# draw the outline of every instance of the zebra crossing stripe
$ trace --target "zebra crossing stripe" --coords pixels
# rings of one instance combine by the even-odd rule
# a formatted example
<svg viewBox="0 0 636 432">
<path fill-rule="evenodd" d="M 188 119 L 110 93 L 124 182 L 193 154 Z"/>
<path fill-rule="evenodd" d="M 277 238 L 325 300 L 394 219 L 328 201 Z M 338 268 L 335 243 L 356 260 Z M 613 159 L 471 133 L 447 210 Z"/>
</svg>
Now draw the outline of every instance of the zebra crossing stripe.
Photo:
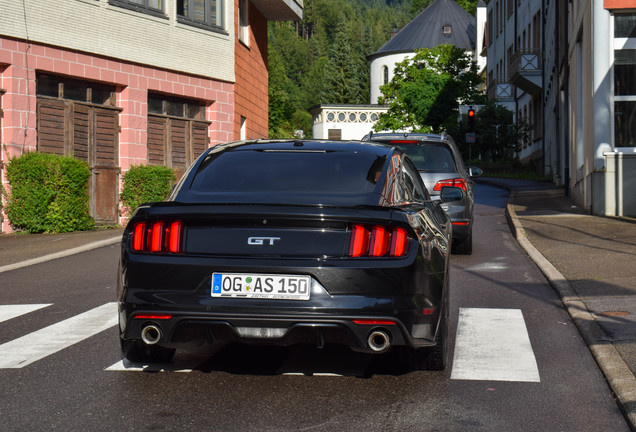
<svg viewBox="0 0 636 432">
<path fill-rule="evenodd" d="M 111 302 L 88 311 L 29 334 L 0 345 L 0 369 L 7 368 L 20 368 L 61 350 L 90 337 L 102 331 L 117 325 L 117 302 Z"/>
<path fill-rule="evenodd" d="M 22 305 L 0 305 L 0 322 L 6 321 L 15 318 L 19 316 L 24 315 L 42 308 L 50 306 L 52 304 L 26 304 Z"/>
<path fill-rule="evenodd" d="M 476 380 L 530 382 L 540 382 L 538 369 L 521 309 L 492 309 L 460 308 L 454 358 L 451 375 L 451 379 L 460 380 Z"/>
<path fill-rule="evenodd" d="M 120 361 L 106 368 L 105 371 L 116 371 L 139 372 L 192 372 L 195 365 L 184 366 L 182 365 L 176 365 L 168 363 L 155 363 L 151 364 L 143 363 L 133 363 L 127 360 L 120 360 Z"/>
</svg>

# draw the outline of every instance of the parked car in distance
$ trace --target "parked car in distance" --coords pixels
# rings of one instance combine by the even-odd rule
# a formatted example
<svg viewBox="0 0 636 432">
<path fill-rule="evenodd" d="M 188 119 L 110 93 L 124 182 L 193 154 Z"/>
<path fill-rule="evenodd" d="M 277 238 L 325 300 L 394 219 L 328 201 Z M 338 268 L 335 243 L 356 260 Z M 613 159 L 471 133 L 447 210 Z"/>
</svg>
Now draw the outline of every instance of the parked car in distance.
<svg viewBox="0 0 636 432">
<path fill-rule="evenodd" d="M 467 169 L 464 165 L 461 154 L 453 140 L 448 134 L 392 133 L 373 133 L 365 136 L 363 140 L 381 143 L 398 147 L 412 159 L 433 199 L 439 199 L 442 186 L 449 186 L 460 187 L 464 192 L 464 199 L 455 202 L 441 204 L 450 217 L 453 225 L 453 241 L 452 252 L 460 254 L 472 254 L 474 192 L 471 177 L 475 177 L 481 174 L 481 169 L 474 167 Z"/>
<path fill-rule="evenodd" d="M 401 149 L 362 141 L 258 140 L 219 144 L 205 151 L 187 170 L 166 202 L 144 204 L 134 212 L 123 234 L 117 287 L 121 349 L 124 357 L 133 362 L 170 361 L 176 349 L 193 345 L 233 342 L 285 346 L 295 344 L 343 344 L 358 352 L 383 353 L 393 348 L 407 353 L 396 357 L 408 360 L 410 368 L 444 369 L 447 355 L 448 277 L 452 224 L 439 203 L 455 203 L 465 195 L 459 187 L 443 187 L 440 200 L 431 200 L 414 164 Z"/>
</svg>

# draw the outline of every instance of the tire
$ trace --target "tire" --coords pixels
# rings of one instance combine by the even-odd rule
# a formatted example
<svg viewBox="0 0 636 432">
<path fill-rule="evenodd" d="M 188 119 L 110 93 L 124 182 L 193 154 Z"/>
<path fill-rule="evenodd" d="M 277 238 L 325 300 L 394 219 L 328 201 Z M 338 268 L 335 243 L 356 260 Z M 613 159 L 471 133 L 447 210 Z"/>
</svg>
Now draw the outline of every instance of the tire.
<svg viewBox="0 0 636 432">
<path fill-rule="evenodd" d="M 448 350 L 448 323 L 447 304 L 445 304 L 444 311 L 442 311 L 442 315 L 436 337 L 436 345 L 428 350 L 426 361 L 426 369 L 440 371 L 445 369 L 447 364 Z"/>
<path fill-rule="evenodd" d="M 134 363 L 166 363 L 171 361 L 175 353 L 175 349 L 154 345 L 148 345 L 140 340 L 132 340 L 120 339 L 123 357 Z"/>
<path fill-rule="evenodd" d="M 471 255 L 472 253 L 472 228 L 467 238 L 460 242 L 453 245 L 453 252 L 457 254 L 466 255 Z"/>
<path fill-rule="evenodd" d="M 403 357 L 404 366 L 409 370 L 426 370 L 441 371 L 446 368 L 448 355 L 448 297 L 446 297 L 441 314 L 439 326 L 435 339 L 436 343 L 435 347 L 425 348 L 420 348 L 414 349 L 406 346 Z"/>
</svg>

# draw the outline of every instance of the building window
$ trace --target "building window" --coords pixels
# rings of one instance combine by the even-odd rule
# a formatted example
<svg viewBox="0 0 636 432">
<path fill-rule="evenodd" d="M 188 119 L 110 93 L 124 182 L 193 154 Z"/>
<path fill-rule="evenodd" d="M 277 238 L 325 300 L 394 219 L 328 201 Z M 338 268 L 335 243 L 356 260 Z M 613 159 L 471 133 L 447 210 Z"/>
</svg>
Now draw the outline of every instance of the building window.
<svg viewBox="0 0 636 432">
<path fill-rule="evenodd" d="M 109 3 L 116 6 L 141 12 L 160 16 L 164 16 L 164 6 L 165 0 L 109 0 Z"/>
<path fill-rule="evenodd" d="M 617 14 L 614 18 L 614 36 L 617 38 L 636 38 L 636 14 Z"/>
<path fill-rule="evenodd" d="M 239 41 L 249 47 L 249 19 L 248 12 L 249 0 L 239 0 Z"/>
<path fill-rule="evenodd" d="M 442 27 L 442 31 L 444 35 L 449 36 L 452 34 L 452 26 L 450 25 L 445 25 Z"/>
<path fill-rule="evenodd" d="M 389 81 L 389 71 L 387 66 L 383 66 L 383 84 L 387 84 Z"/>
<path fill-rule="evenodd" d="M 492 8 L 488 13 L 487 24 L 486 28 L 487 32 L 487 38 L 488 46 L 492 45 L 493 39 L 493 30 L 494 24 L 493 13 Z"/>
<path fill-rule="evenodd" d="M 636 49 L 622 49 L 618 48 L 636 46 L 636 14 L 618 14 L 614 16 L 614 37 L 623 39 L 626 43 L 620 43 L 615 47 L 613 72 L 614 86 L 614 143 L 616 148 L 636 147 L 636 76 L 634 72 L 636 68 Z"/>
<path fill-rule="evenodd" d="M 240 138 L 241 140 L 245 140 L 247 138 L 246 127 L 246 118 L 242 116 L 241 115 L 240 122 Z"/>
<path fill-rule="evenodd" d="M 223 0 L 177 0 L 177 15 L 180 22 L 212 29 L 223 29 L 224 25 L 223 14 L 224 14 L 223 5 Z"/>
<path fill-rule="evenodd" d="M 615 95 L 619 96 L 630 95 L 636 95 L 636 77 L 635 73 L 636 67 L 636 49 L 628 49 L 624 50 L 615 50 L 614 55 L 614 83 Z"/>
<path fill-rule="evenodd" d="M 153 165 L 163 165 L 174 169 L 179 178 L 187 168 L 209 145 L 209 122 L 205 121 L 205 112 L 206 106 L 202 102 L 177 98 L 156 94 L 148 94 L 148 164 Z"/>
<path fill-rule="evenodd" d="M 44 96 L 81 102 L 85 102 L 99 105 L 115 107 L 115 89 L 111 86 L 106 86 L 94 83 L 74 80 L 56 76 L 43 74 L 38 74 L 36 84 L 36 92 L 38 96 Z"/>
</svg>

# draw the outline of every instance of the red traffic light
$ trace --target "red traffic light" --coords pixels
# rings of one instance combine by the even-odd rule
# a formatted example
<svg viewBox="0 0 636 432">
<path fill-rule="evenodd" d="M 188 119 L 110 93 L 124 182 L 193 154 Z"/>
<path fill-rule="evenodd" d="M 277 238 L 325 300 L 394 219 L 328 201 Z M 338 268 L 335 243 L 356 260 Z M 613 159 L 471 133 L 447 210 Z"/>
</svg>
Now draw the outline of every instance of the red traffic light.
<svg viewBox="0 0 636 432">
<path fill-rule="evenodd" d="M 469 109 L 468 113 L 468 117 L 471 118 L 473 118 L 475 115 L 475 110 L 473 109 Z"/>
</svg>

